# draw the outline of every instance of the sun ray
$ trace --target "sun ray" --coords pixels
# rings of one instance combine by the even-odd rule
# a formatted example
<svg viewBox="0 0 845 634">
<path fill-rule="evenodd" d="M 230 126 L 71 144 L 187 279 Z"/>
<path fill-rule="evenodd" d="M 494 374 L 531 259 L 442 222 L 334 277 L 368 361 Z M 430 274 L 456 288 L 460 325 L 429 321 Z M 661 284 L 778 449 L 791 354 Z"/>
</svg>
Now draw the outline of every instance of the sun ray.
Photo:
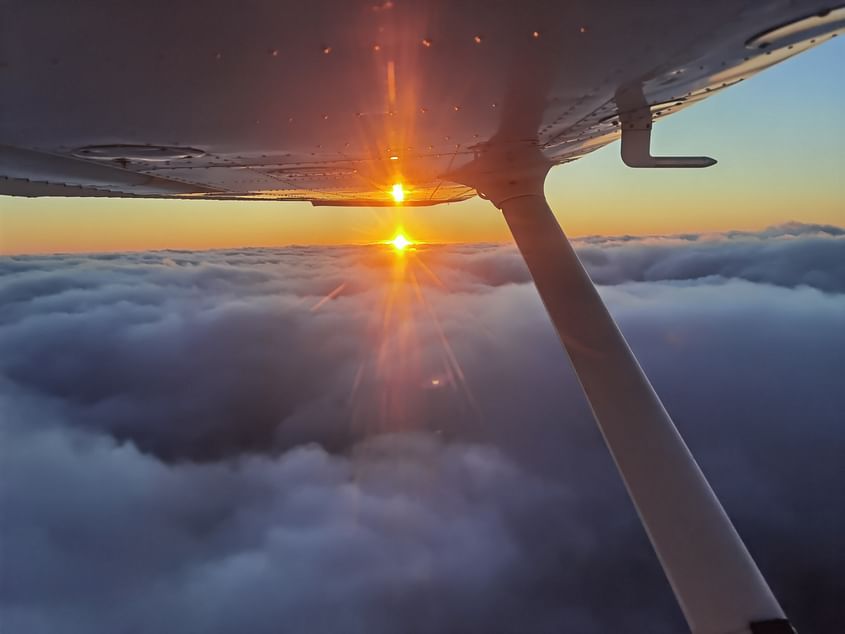
<svg viewBox="0 0 845 634">
<path fill-rule="evenodd" d="M 314 312 L 320 309 L 324 304 L 333 299 L 337 297 L 343 290 L 346 287 L 347 283 L 343 282 L 324 297 L 313 306 L 311 307 L 310 311 Z"/>
</svg>

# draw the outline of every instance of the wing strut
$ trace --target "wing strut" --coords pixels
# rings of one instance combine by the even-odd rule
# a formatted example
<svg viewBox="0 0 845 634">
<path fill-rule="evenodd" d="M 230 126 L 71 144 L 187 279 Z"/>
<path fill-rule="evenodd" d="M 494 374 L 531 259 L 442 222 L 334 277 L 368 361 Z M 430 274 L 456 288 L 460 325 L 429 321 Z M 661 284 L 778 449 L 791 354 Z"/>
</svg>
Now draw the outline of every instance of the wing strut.
<svg viewBox="0 0 845 634">
<path fill-rule="evenodd" d="M 692 631 L 696 634 L 785 634 L 794 632 L 779 605 L 626 342 L 544 198 L 543 183 L 548 167 L 537 155 L 506 152 L 497 158 L 486 156 L 464 173 L 465 181 L 474 181 L 481 194 L 501 209 L 551 319 L 568 354 L 609 449 Z M 493 177 L 492 164 L 480 163 L 485 157 L 511 169 L 507 180 Z"/>
<path fill-rule="evenodd" d="M 500 207 L 589 401 L 598 424 L 692 631 L 697 634 L 721 634 L 773 632 L 792 632 L 779 605 L 626 342 L 554 216 L 542 193 L 503 200 Z"/>
</svg>

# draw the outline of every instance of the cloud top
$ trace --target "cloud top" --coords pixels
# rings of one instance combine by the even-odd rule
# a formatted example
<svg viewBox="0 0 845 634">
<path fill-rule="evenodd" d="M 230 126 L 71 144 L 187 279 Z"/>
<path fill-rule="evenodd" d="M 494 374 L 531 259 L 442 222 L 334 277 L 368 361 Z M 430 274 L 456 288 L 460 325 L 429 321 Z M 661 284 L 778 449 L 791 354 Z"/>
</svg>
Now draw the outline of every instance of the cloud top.
<svg viewBox="0 0 845 634">
<path fill-rule="evenodd" d="M 512 247 L 497 245 L 425 246 L 403 258 L 378 247 L 297 248 L 16 257 L 0 258 L 0 623 L 22 634 L 141 632 L 529 632 L 682 631 L 685 626 L 520 259 Z M 841 620 L 844 513 L 839 498 L 845 395 L 840 386 L 845 356 L 845 235 L 840 228 L 791 224 L 757 233 L 579 239 L 577 247 L 621 327 L 799 631 L 831 631 Z"/>
</svg>

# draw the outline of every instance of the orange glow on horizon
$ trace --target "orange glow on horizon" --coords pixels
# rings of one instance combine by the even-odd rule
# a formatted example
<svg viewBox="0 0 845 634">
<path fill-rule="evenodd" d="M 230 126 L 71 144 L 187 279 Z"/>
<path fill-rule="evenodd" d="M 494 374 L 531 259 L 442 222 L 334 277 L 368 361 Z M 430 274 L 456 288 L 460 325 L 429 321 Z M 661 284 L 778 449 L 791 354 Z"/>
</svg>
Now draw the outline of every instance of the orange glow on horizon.
<svg viewBox="0 0 845 634">
<path fill-rule="evenodd" d="M 426 207 L 395 206 L 373 208 L 313 207 L 307 203 L 281 203 L 225 201 L 178 201 L 54 198 L 23 199 L 0 197 L 0 254 L 143 251 L 161 249 L 186 249 L 190 250 L 297 245 L 388 245 L 386 238 L 396 236 L 398 226 L 415 245 L 429 243 L 513 242 L 504 219 L 489 203 L 478 198 L 459 203 Z M 678 191 L 670 188 L 650 193 L 649 205 L 631 202 L 631 192 L 625 188 L 602 190 L 590 194 L 566 189 L 567 201 L 561 188 L 552 181 L 547 188 L 551 207 L 571 209 L 561 220 L 569 236 L 669 234 L 692 231 L 715 232 L 736 229 L 753 231 L 790 220 L 843 225 L 841 199 L 819 189 L 819 196 L 808 197 L 795 188 L 780 187 L 778 199 L 766 198 L 737 214 L 735 206 L 726 203 L 727 194 L 736 195 L 736 190 L 711 189 L 686 203 L 684 215 L 677 213 Z"/>
</svg>

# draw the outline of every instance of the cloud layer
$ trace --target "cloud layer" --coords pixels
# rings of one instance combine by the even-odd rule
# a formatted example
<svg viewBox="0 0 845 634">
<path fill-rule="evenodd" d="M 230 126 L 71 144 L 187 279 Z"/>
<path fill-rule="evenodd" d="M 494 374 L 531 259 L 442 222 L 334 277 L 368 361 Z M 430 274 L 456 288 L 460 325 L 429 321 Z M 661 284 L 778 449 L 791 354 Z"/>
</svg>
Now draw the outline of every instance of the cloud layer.
<svg viewBox="0 0 845 634">
<path fill-rule="evenodd" d="M 269 249 L 0 258 L 0 623 L 11 632 L 464 632 L 678 632 L 685 626 L 517 253 L 508 246 L 425 247 L 401 260 L 381 247 Z M 845 354 L 845 234 L 836 227 L 789 224 L 758 233 L 583 239 L 578 249 L 633 347 L 799 631 L 824 633 L 842 621 L 844 517 L 841 503 Z"/>
</svg>

